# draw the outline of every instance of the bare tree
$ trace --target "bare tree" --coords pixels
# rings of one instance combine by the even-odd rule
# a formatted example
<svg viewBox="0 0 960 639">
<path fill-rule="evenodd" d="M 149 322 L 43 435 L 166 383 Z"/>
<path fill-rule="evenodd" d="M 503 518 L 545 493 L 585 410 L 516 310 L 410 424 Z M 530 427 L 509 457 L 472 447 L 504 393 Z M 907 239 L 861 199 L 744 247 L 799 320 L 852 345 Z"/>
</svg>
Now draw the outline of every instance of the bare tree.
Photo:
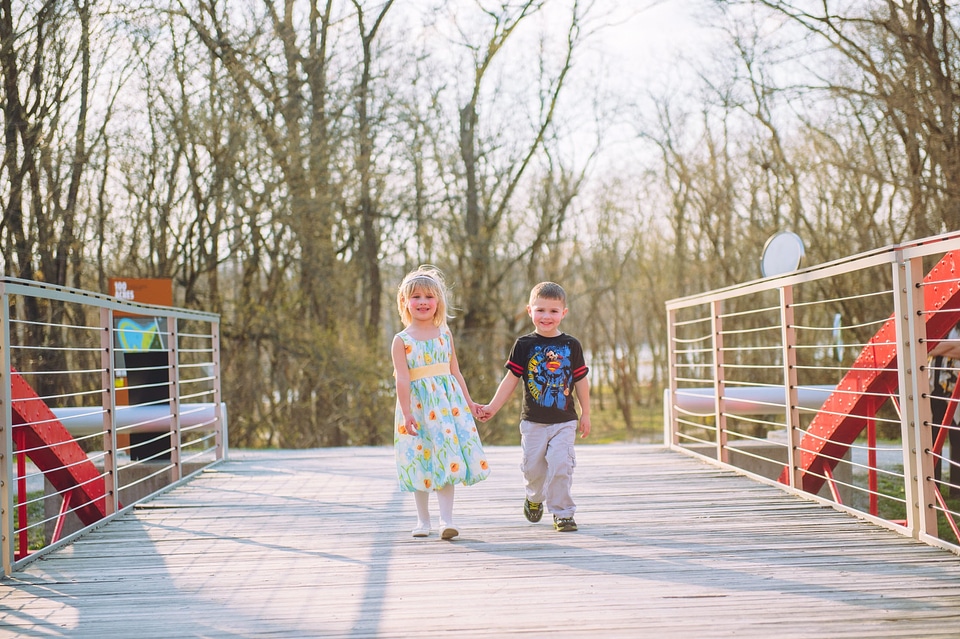
<svg viewBox="0 0 960 639">
<path fill-rule="evenodd" d="M 361 306 L 364 310 L 360 320 L 367 330 L 368 339 L 374 340 L 379 334 L 381 319 L 382 281 L 380 265 L 381 233 L 380 214 L 374 194 L 374 170 L 373 161 L 376 123 L 370 111 L 374 57 L 373 44 L 388 12 L 393 4 L 393 0 L 388 0 L 380 7 L 369 30 L 365 26 L 365 9 L 358 0 L 352 0 L 356 13 L 362 51 L 360 76 L 356 88 L 358 149 L 357 160 L 357 170 L 360 187 L 359 216 L 360 220 L 358 261 L 362 274 Z"/>
<path fill-rule="evenodd" d="M 8 186 L 4 191 L 3 241 L 6 273 L 30 279 L 36 278 L 56 284 L 67 284 L 71 252 L 77 251 L 77 206 L 84 175 L 88 167 L 87 124 L 91 86 L 90 9 L 87 3 L 49 2 L 34 8 L 37 12 L 14 15 L 14 5 L 7 1 L 0 3 L 0 61 L 4 76 L 3 90 L 5 143 L 3 167 Z M 54 153 L 56 149 L 70 149 L 69 153 Z M 26 29 L 16 30 L 25 21 Z"/>
<path fill-rule="evenodd" d="M 110 111 L 95 112 L 90 101 L 97 87 L 110 83 L 105 61 L 111 35 L 89 2 L 82 0 L 70 2 L 51 1 L 35 5 L 23 5 L 0 0 L 0 72 L 3 78 L 0 96 L 4 134 L 3 160 L 0 166 L 0 200 L 3 212 L 0 239 L 4 274 L 58 285 L 77 286 L 83 285 L 83 230 L 87 220 L 87 201 L 92 198 L 91 186 L 102 180 L 107 168 L 90 160 L 96 149 L 90 142 L 105 131 L 106 121 L 97 122 L 95 118 Z M 32 320 L 49 322 L 53 327 L 30 323 L 25 338 L 30 344 L 43 344 L 64 322 L 65 306 L 27 298 L 15 313 Z M 40 369 L 65 370 L 67 353 L 57 349 L 44 352 L 35 364 Z M 40 379 L 39 393 L 57 392 L 64 380 Z"/>
<path fill-rule="evenodd" d="M 955 17 L 948 3 L 923 0 L 908 2 L 889 0 L 881 4 L 831 6 L 828 1 L 815 8 L 793 2 L 757 1 L 752 6 L 762 7 L 802 28 L 809 38 L 812 50 L 827 45 L 840 66 L 839 72 L 825 73 L 823 69 L 837 70 L 837 65 L 823 66 L 824 56 L 811 57 L 821 66 L 809 68 L 810 75 L 821 80 L 819 88 L 842 100 L 863 105 L 856 110 L 874 109 L 881 113 L 884 126 L 870 132 L 898 145 L 896 152 L 904 164 L 892 167 L 891 182 L 909 195 L 908 225 L 914 238 L 956 228 L 960 223 L 960 163 L 956 150 L 960 141 L 960 93 L 956 84 L 959 44 Z"/>
<path fill-rule="evenodd" d="M 562 44 L 553 53 L 545 45 L 539 49 L 537 66 L 518 66 L 517 57 L 510 58 L 509 44 L 530 34 L 522 30 L 545 5 L 544 1 L 531 1 L 482 9 L 476 16 L 484 25 L 481 33 L 461 26 L 457 34 L 469 56 L 462 72 L 464 94 L 458 98 L 456 147 L 437 144 L 433 153 L 443 190 L 440 208 L 444 222 L 441 233 L 446 235 L 462 319 L 456 324 L 466 355 L 461 361 L 471 378 L 476 380 L 478 394 L 492 391 L 506 347 L 501 315 L 515 311 L 520 300 L 505 294 L 517 276 L 535 272 L 549 245 L 555 243 L 585 174 L 584 166 L 574 167 L 556 145 L 557 115 L 580 40 L 584 7 L 578 2 L 572 3 Z M 502 73 L 524 88 L 533 88 L 537 93 L 511 94 L 499 83 Z M 434 126 L 430 134 L 437 137 L 442 133 Z M 534 99 L 536 111 L 526 108 Z"/>
<path fill-rule="evenodd" d="M 382 436 L 376 396 L 382 372 L 377 368 L 382 296 L 381 268 L 383 168 L 377 167 L 388 102 L 375 99 L 385 78 L 378 71 L 380 50 L 376 45 L 393 1 L 378 3 L 372 12 L 363 2 L 249 2 L 247 8 L 259 16 L 254 25 L 243 23 L 242 16 L 223 3 L 203 1 L 180 4 L 174 16 L 200 41 L 210 60 L 209 85 L 218 85 L 217 94 L 236 97 L 219 103 L 237 123 L 204 145 L 202 155 L 184 154 L 191 187 L 213 188 L 219 213 L 208 220 L 225 220 L 233 206 L 236 217 L 225 233 L 238 257 L 230 260 L 241 288 L 235 304 L 226 307 L 237 314 L 230 342 L 251 352 L 228 353 L 228 371 L 243 379 L 256 414 L 264 406 L 286 426 L 266 436 L 272 444 L 297 446 L 376 442 Z M 216 168 L 224 182 L 215 184 L 191 167 L 192 158 L 209 158 L 196 166 Z M 220 225 L 180 226 L 211 242 Z M 257 383 L 257 374 L 271 381 L 266 389 Z"/>
</svg>

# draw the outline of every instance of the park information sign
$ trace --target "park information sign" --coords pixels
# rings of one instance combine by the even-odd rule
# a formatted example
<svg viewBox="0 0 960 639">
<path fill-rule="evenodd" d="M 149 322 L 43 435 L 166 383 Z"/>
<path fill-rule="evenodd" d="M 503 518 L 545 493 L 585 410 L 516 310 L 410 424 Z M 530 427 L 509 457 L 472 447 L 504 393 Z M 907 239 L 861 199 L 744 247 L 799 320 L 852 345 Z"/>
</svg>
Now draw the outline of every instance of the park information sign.
<svg viewBox="0 0 960 639">
<path fill-rule="evenodd" d="M 114 311 L 114 341 L 116 402 L 120 405 L 154 403 L 158 400 L 151 395 L 158 389 L 166 394 L 166 388 L 150 385 L 166 383 L 168 375 L 166 370 L 156 370 L 158 366 L 166 366 L 167 356 L 164 342 L 167 334 L 166 318 Z M 122 300 L 147 304 L 173 306 L 173 295 L 172 280 L 168 278 L 127 278 L 115 277 L 108 280 L 109 293 Z M 138 397 L 145 394 L 151 397 Z"/>
<path fill-rule="evenodd" d="M 169 306 L 173 306 L 173 297 L 172 280 L 168 278 L 110 278 L 108 284 L 111 296 L 127 301 L 149 304 Z"/>
</svg>

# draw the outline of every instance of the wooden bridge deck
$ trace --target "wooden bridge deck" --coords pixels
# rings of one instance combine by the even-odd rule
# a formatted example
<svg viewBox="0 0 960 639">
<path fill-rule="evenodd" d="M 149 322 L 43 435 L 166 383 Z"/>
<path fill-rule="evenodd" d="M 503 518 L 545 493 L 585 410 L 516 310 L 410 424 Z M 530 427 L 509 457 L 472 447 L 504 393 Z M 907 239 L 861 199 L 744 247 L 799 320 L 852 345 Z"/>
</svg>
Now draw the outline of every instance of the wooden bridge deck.
<svg viewBox="0 0 960 639">
<path fill-rule="evenodd" d="M 454 542 L 410 537 L 415 517 L 412 496 L 397 491 L 391 448 L 231 452 L 232 459 L 0 582 L 0 636 L 128 638 L 177 637 L 640 637 L 955 637 L 960 635 L 960 557 L 661 448 L 635 445 L 580 446 L 575 484 L 580 532 L 556 534 L 547 519 L 535 526 L 523 520 L 518 448 L 490 447 L 491 479 L 457 491 L 456 512 L 462 535 Z"/>
</svg>

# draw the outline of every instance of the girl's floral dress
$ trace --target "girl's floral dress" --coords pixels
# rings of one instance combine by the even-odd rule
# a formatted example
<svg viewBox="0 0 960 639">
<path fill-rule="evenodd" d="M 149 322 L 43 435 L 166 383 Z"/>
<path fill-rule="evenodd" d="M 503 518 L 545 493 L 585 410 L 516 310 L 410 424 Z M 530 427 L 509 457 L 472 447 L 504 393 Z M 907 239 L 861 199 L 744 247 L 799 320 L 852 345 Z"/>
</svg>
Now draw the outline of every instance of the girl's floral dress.
<svg viewBox="0 0 960 639">
<path fill-rule="evenodd" d="M 411 380 L 411 411 L 417 422 L 419 430 L 417 435 L 407 434 L 399 402 L 396 407 L 394 432 L 396 457 L 400 488 L 405 491 L 429 491 L 454 483 L 470 485 L 485 479 L 490 472 L 473 416 L 456 378 L 448 372 Z M 443 327 L 439 336 L 429 340 L 415 340 L 404 331 L 399 334 L 405 346 L 407 364 L 413 378 L 417 368 L 430 367 L 431 373 L 443 368 L 434 365 L 450 364 L 450 331 Z"/>
</svg>

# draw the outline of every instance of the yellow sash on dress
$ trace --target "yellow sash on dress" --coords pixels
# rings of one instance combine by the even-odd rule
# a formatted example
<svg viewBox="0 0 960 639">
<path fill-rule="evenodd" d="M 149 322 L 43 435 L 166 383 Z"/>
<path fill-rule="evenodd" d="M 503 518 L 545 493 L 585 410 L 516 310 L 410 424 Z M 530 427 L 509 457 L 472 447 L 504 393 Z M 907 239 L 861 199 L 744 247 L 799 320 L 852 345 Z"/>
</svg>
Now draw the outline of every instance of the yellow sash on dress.
<svg viewBox="0 0 960 639">
<path fill-rule="evenodd" d="M 439 363 L 410 369 L 410 381 L 413 381 L 429 377 L 451 374 L 450 365 L 447 361 L 447 363 Z"/>
</svg>

